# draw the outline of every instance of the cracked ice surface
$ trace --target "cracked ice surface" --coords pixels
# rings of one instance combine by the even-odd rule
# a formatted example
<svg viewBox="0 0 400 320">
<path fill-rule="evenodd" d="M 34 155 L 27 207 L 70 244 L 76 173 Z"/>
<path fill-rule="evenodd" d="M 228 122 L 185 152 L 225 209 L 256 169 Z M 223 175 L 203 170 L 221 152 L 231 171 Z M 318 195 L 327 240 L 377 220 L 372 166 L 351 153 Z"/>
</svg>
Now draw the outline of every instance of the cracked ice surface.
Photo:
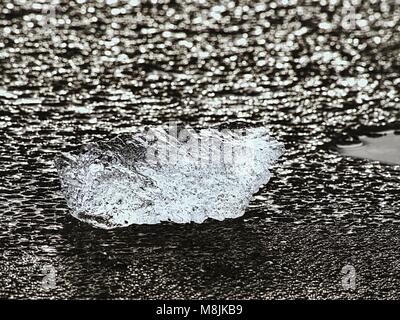
<svg viewBox="0 0 400 320">
<path fill-rule="evenodd" d="M 220 220 L 239 217 L 243 214 L 252 196 L 260 187 L 268 182 L 271 175 L 269 170 L 285 149 L 282 144 L 269 137 L 266 128 L 251 128 L 239 133 L 225 130 L 205 129 L 198 132 L 188 131 L 183 134 L 175 135 L 161 128 L 156 128 L 146 133 L 122 135 L 106 142 L 90 143 L 76 153 L 63 153 L 55 161 L 59 174 L 64 195 L 73 216 L 94 226 L 107 229 L 135 224 L 153 224 L 165 221 L 172 221 L 177 223 L 202 222 L 208 218 Z"/>
</svg>

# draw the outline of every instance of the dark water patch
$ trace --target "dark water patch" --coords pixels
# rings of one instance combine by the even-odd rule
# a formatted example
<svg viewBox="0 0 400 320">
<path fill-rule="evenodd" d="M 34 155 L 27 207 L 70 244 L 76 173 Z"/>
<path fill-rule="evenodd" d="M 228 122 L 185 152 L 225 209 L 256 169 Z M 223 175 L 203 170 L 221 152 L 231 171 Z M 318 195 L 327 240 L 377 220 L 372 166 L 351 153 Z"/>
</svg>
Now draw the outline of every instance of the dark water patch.
<svg viewBox="0 0 400 320">
<path fill-rule="evenodd" d="M 398 129 L 400 128 L 400 124 L 396 122 L 385 126 L 364 126 L 355 131 L 352 131 L 336 139 L 333 144 L 337 151 L 346 156 L 352 156 L 352 157 L 368 159 L 390 164 L 400 164 L 400 138 L 398 134 Z"/>
</svg>

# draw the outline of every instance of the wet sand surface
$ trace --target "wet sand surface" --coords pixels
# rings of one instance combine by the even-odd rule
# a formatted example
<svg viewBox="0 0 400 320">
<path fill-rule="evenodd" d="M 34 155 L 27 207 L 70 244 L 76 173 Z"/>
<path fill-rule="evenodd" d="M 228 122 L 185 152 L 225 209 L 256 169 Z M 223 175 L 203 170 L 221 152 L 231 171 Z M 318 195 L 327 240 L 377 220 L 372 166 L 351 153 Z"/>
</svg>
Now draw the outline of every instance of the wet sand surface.
<svg viewBox="0 0 400 320">
<path fill-rule="evenodd" d="M 344 131 L 367 125 L 383 125 L 399 120 L 400 104 L 400 7 L 396 1 L 364 2 L 350 6 L 346 2 L 278 1 L 266 4 L 251 2 L 185 2 L 141 3 L 137 1 L 64 1 L 53 11 L 43 6 L 15 0 L 0 3 L 0 298 L 354 298 L 399 298 L 400 236 L 399 166 L 345 156 L 324 146 Z M 239 219 L 183 225 L 168 223 L 152 226 L 135 226 L 109 231 L 95 229 L 70 217 L 60 187 L 53 160 L 58 152 L 144 126 L 174 121 L 198 128 L 235 120 L 268 125 L 272 134 L 285 144 L 287 150 L 275 169 L 273 178 L 254 198 L 245 215 Z M 354 267 L 356 284 L 352 290 L 344 286 L 342 269 L 347 266 Z M 56 282 L 45 282 L 52 276 Z"/>
</svg>

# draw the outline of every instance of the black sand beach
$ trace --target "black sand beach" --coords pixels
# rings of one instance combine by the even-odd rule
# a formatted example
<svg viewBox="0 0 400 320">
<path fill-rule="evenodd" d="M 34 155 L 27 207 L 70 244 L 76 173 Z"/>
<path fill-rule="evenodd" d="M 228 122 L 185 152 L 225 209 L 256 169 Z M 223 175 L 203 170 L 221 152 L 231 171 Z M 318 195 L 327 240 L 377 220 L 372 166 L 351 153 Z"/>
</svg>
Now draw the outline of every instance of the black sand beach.
<svg viewBox="0 0 400 320">
<path fill-rule="evenodd" d="M 399 299 L 400 237 L 399 165 L 347 156 L 325 146 L 346 130 L 373 125 L 386 125 L 399 120 L 400 104 L 400 5 L 394 1 L 276 1 L 265 4 L 251 1 L 201 2 L 162 1 L 157 3 L 134 1 L 63 1 L 53 9 L 27 1 L 11 0 L 0 4 L 0 298 L 139 298 L 197 298 L 326 299 L 330 298 Z M 53 159 L 57 153 L 141 127 L 173 121 L 199 128 L 238 120 L 268 126 L 272 135 L 285 144 L 286 151 L 273 170 L 273 178 L 254 198 L 242 218 L 185 225 L 166 223 L 152 226 L 138 225 L 107 231 L 93 228 L 71 217 L 63 197 Z"/>
</svg>

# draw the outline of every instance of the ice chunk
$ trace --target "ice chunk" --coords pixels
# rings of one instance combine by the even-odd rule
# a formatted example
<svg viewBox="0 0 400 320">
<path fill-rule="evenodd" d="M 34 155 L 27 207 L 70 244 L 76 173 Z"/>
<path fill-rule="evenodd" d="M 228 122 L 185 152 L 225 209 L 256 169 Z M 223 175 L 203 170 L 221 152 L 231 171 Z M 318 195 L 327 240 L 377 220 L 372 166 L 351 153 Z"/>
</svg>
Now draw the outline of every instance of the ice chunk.
<svg viewBox="0 0 400 320">
<path fill-rule="evenodd" d="M 197 132 L 193 130 L 166 130 L 160 127 L 136 134 L 121 135 L 106 142 L 90 143 L 76 153 L 62 153 L 55 161 L 61 181 L 62 189 L 73 216 L 94 226 L 106 229 L 127 226 L 131 224 L 153 224 L 165 221 L 172 221 L 177 223 L 202 222 L 208 218 L 220 220 L 238 217 L 243 214 L 252 196 L 262 185 L 267 183 L 270 177 L 270 167 L 279 157 L 284 149 L 282 144 L 270 138 L 265 128 L 253 128 L 230 130 L 205 129 Z"/>
</svg>

